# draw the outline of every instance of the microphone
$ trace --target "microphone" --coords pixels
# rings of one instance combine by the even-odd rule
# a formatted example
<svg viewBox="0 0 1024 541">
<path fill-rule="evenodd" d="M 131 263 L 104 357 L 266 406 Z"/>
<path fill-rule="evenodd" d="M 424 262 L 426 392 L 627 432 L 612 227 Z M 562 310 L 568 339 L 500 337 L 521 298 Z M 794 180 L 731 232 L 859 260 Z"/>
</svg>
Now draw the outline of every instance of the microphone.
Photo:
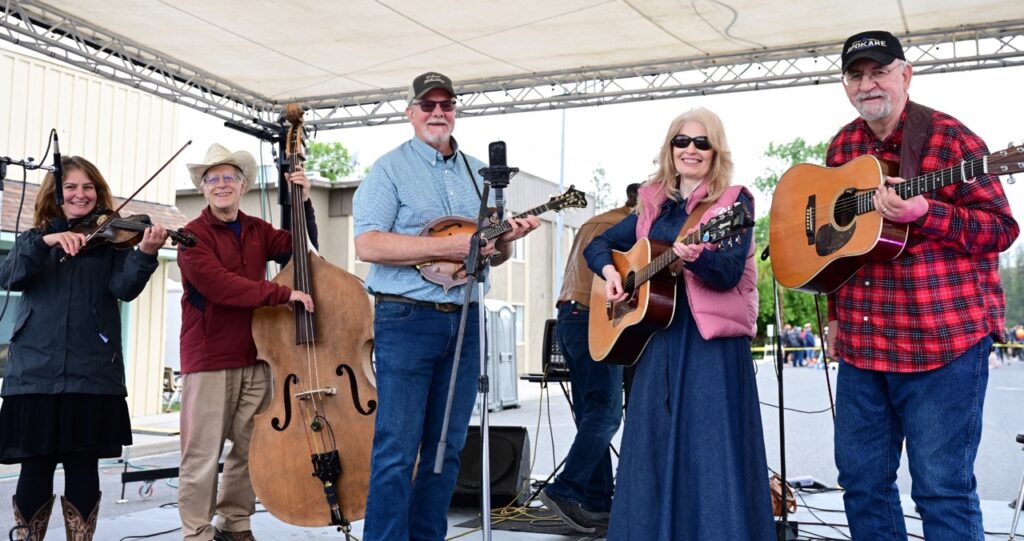
<svg viewBox="0 0 1024 541">
<path fill-rule="evenodd" d="M 54 167 L 53 171 L 55 184 L 54 190 L 56 206 L 60 207 L 64 204 L 63 187 L 63 176 L 62 159 L 59 147 L 59 141 L 56 130 L 53 131 L 53 139 L 54 151 L 53 155 L 54 161 Z"/>
<path fill-rule="evenodd" d="M 491 168 L 503 168 L 507 166 L 506 151 L 506 144 L 502 141 L 496 141 L 489 144 L 489 164 Z"/>
<path fill-rule="evenodd" d="M 490 183 L 491 187 L 495 189 L 495 196 L 496 206 L 498 210 L 498 218 L 503 220 L 504 201 L 502 189 L 508 186 L 510 177 L 519 172 L 519 168 L 507 166 L 506 155 L 506 144 L 502 141 L 496 141 L 489 144 L 489 167 L 480 169 L 480 174 Z"/>
</svg>

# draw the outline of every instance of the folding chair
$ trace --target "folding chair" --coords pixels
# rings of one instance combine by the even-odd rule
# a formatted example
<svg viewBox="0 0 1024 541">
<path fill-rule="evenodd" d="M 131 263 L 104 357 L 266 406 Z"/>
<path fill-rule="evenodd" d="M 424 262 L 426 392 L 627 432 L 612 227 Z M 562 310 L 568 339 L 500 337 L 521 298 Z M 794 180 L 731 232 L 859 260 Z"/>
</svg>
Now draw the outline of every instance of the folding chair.
<svg viewBox="0 0 1024 541">
<path fill-rule="evenodd" d="M 163 412 L 169 412 L 172 406 L 179 403 L 181 397 L 180 374 L 175 374 L 173 368 L 165 366 L 163 376 Z"/>
<path fill-rule="evenodd" d="M 1013 541 L 1015 538 L 1016 530 L 1022 506 L 1024 506 L 1024 476 L 1023 474 L 1017 499 L 1013 503 L 1014 511 L 1012 523 L 1008 540 Z M 1017 443 L 1024 445 L 1024 433 L 1019 433 L 1016 438 Z"/>
</svg>

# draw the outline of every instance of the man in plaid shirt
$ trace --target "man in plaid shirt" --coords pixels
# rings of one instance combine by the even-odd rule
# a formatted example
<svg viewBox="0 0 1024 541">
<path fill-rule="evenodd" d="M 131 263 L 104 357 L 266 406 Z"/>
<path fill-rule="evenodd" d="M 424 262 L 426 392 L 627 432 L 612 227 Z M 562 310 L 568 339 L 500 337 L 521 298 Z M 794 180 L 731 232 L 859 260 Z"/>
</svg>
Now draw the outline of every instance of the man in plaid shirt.
<svg viewBox="0 0 1024 541">
<path fill-rule="evenodd" d="M 993 341 L 1003 333 L 1005 305 L 998 270 L 998 253 L 1008 248 L 1020 233 L 998 178 L 984 175 L 905 200 L 891 187 L 905 179 L 889 176 L 873 197 L 874 206 L 890 222 L 910 225 L 907 246 L 894 260 L 869 263 L 828 298 L 829 353 L 840 360 L 835 428 L 835 456 L 851 533 L 855 540 L 906 540 L 907 535 L 895 477 L 905 442 L 912 481 L 912 496 L 921 514 L 926 539 L 985 539 L 973 468 L 980 439 L 989 355 Z M 921 174 L 944 169 L 989 154 L 983 140 L 954 118 L 910 102 L 907 93 L 912 74 L 899 41 L 889 32 L 874 31 L 857 34 L 847 39 L 842 52 L 843 83 L 848 97 L 860 117 L 843 127 L 828 146 L 827 165 L 835 167 L 867 154 L 902 163 L 901 171 Z"/>
</svg>

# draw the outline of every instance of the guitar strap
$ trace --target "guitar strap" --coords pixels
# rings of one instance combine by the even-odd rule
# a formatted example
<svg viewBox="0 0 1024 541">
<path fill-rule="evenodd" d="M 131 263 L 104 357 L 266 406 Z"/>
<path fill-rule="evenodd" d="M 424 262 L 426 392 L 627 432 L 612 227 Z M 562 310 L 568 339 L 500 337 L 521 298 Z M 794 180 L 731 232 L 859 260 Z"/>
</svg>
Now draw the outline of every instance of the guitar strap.
<svg viewBox="0 0 1024 541">
<path fill-rule="evenodd" d="M 716 201 L 703 201 L 696 206 L 691 214 L 686 219 L 676 239 L 677 242 L 682 241 L 688 231 L 699 224 L 700 220 L 703 215 L 711 206 Z"/>
<path fill-rule="evenodd" d="M 680 242 L 685 238 L 687 231 L 694 227 L 699 225 L 700 220 L 704 213 L 710 208 L 714 201 L 701 201 L 693 210 L 684 222 L 676 239 L 676 242 Z M 673 276 L 678 276 L 681 272 L 681 268 L 676 265 L 681 265 L 681 261 L 678 260 L 669 266 L 669 270 Z"/>
<path fill-rule="evenodd" d="M 908 100 L 907 112 L 902 141 L 899 174 L 902 179 L 912 179 L 920 174 L 921 159 L 932 121 L 932 115 L 934 111 L 930 108 Z"/>
</svg>

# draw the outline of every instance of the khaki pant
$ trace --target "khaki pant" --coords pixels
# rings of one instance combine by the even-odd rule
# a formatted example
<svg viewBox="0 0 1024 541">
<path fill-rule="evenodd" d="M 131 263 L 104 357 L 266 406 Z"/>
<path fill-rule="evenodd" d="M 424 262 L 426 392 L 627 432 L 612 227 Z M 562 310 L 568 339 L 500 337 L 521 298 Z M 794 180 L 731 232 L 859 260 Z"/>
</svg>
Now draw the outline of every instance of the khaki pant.
<svg viewBox="0 0 1024 541">
<path fill-rule="evenodd" d="M 216 527 L 228 531 L 250 530 L 250 517 L 255 511 L 255 495 L 249 475 L 248 455 L 255 414 L 264 408 L 269 400 L 269 370 L 266 364 L 259 363 L 249 367 L 185 374 L 182 379 L 181 414 L 181 457 L 178 500 L 184 540 L 211 541 L 215 532 L 210 520 L 217 515 Z M 219 459 L 223 451 L 225 439 L 233 443 L 225 459 L 220 491 L 217 484 Z"/>
</svg>

